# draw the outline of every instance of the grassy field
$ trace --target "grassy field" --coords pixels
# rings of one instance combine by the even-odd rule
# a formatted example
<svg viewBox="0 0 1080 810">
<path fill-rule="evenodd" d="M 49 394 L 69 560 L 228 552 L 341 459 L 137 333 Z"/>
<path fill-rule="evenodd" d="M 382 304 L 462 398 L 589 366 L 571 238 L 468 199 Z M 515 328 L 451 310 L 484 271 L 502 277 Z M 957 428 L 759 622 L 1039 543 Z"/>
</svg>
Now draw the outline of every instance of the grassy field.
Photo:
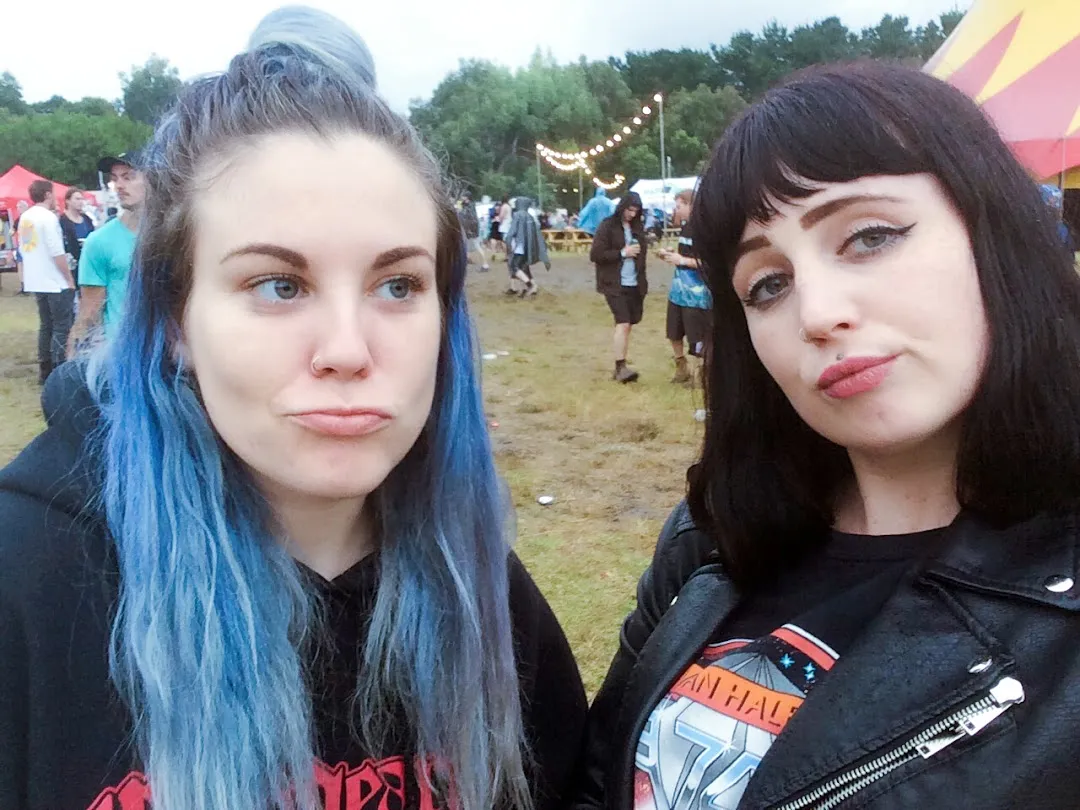
<svg viewBox="0 0 1080 810">
<path fill-rule="evenodd" d="M 518 551 L 552 605 L 568 635 L 591 693 L 598 687 L 616 645 L 619 623 L 633 604 L 634 584 L 648 561 L 663 519 L 683 494 L 686 467 L 695 457 L 702 427 L 692 417 L 701 395 L 668 384 L 673 368 L 663 330 L 668 271 L 654 263 L 644 322 L 634 330 L 629 359 L 641 373 L 641 381 L 625 387 L 611 381 L 611 320 L 603 299 L 594 292 L 592 266 L 579 258 L 556 258 L 551 274 L 539 267 L 540 296 L 527 300 L 505 298 L 505 265 L 495 264 L 490 272 L 469 277 L 470 302 L 485 353 L 509 352 L 483 364 L 485 397 L 499 469 L 511 484 L 518 515 Z M 0 465 L 11 458 L 42 428 L 36 380 L 36 309 L 32 297 L 13 297 L 14 278 L 6 275 L 0 295 Z M 536 502 L 539 495 L 552 495 L 556 502 L 545 507 Z"/>
</svg>

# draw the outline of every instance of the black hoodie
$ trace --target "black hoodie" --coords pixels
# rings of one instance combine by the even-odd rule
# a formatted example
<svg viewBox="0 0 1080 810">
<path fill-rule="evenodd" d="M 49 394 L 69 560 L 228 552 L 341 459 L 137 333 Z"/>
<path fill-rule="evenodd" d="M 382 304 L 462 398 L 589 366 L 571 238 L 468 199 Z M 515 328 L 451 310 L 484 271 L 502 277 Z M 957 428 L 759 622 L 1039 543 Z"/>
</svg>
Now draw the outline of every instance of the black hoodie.
<svg viewBox="0 0 1080 810">
<path fill-rule="evenodd" d="M 102 515 L 92 506 L 97 477 L 86 450 L 87 436 L 100 417 L 78 366 L 69 362 L 52 374 L 42 397 L 49 428 L 0 473 L 0 810 L 146 810 L 150 791 L 131 741 L 131 718 L 110 681 L 108 669 L 109 631 L 120 575 Z M 344 720 L 357 674 L 357 655 L 378 583 L 376 558 L 373 554 L 333 581 L 319 580 L 335 648 L 317 659 L 334 663 L 312 670 L 317 746 L 316 774 L 327 807 L 336 810 L 381 810 L 431 807 L 431 798 L 418 784 L 404 731 L 402 751 L 376 759 L 360 746 Z M 511 555 L 510 576 L 511 602 L 526 732 L 536 764 L 532 772 L 538 808 L 557 808 L 579 749 L 586 708 L 581 679 L 559 624 L 519 561 Z M 264 804 L 253 796 L 250 809 Z"/>
</svg>

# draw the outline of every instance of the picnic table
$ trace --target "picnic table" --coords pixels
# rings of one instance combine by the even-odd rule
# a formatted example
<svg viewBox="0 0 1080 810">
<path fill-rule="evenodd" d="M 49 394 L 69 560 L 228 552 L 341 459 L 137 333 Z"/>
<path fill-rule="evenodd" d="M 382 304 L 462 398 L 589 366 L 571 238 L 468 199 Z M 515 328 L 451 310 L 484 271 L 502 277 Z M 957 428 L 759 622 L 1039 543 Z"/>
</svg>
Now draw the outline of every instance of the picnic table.
<svg viewBox="0 0 1080 810">
<path fill-rule="evenodd" d="M 568 229 L 546 229 L 541 232 L 547 243 L 549 250 L 556 251 L 577 253 L 588 252 L 591 247 L 593 237 L 583 230 L 566 228 Z"/>
<path fill-rule="evenodd" d="M 583 230 L 568 228 L 566 229 L 546 229 L 541 232 L 547 243 L 549 250 L 558 252 L 585 253 L 589 252 L 592 243 L 593 237 Z M 660 242 L 665 247 L 673 247 L 677 240 L 680 229 L 676 228 L 665 228 Z"/>
</svg>

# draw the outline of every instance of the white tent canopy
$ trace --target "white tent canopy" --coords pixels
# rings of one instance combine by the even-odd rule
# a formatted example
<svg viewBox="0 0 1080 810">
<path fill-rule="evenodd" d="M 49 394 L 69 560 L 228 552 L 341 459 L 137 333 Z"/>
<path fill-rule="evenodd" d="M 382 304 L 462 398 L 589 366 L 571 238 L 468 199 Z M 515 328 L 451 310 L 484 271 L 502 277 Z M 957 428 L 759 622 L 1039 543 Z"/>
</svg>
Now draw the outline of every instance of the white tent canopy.
<svg viewBox="0 0 1080 810">
<path fill-rule="evenodd" d="M 642 199 L 643 205 L 647 208 L 663 208 L 667 214 L 674 210 L 674 195 L 684 189 L 695 189 L 699 179 L 695 176 L 679 178 L 669 178 L 665 181 L 658 179 L 640 179 L 629 190 L 638 194 Z"/>
</svg>

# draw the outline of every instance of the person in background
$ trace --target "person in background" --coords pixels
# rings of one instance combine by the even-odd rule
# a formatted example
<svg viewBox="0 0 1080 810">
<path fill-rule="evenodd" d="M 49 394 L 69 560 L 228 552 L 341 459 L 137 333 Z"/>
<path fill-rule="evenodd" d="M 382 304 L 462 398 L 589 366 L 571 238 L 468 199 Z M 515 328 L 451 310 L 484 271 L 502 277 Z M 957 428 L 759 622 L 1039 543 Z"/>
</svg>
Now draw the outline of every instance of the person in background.
<svg viewBox="0 0 1080 810">
<path fill-rule="evenodd" d="M 106 340 L 114 334 L 121 319 L 128 279 L 132 265 L 138 229 L 146 194 L 144 175 L 136 166 L 138 158 L 131 152 L 115 157 L 103 157 L 98 164 L 98 170 L 113 182 L 119 202 L 123 207 L 120 213 L 86 238 L 80 259 L 80 298 L 78 315 L 69 339 L 69 353 L 74 354 L 78 347 L 102 326 Z"/>
<path fill-rule="evenodd" d="M 640 374 L 626 363 L 632 326 L 642 321 L 643 313 L 643 302 L 647 292 L 645 234 L 642 224 L 642 205 L 640 195 L 629 191 L 620 201 L 613 214 L 602 221 L 596 231 L 590 251 L 590 260 L 595 264 L 597 291 L 604 295 L 615 322 L 613 346 L 615 364 L 612 378 L 621 383 L 635 382 Z"/>
<path fill-rule="evenodd" d="M 670 515 L 637 593 L 637 606 L 622 626 L 618 651 L 591 708 L 587 749 L 571 808 L 670 808 L 1075 810 L 1080 792 L 1078 698 L 1080 679 L 1080 278 L 1033 181 L 983 111 L 964 92 L 916 69 L 870 60 L 797 72 L 745 110 L 720 139 L 695 195 L 691 227 L 714 302 L 716 346 L 707 353 L 707 414 L 700 460 L 688 470 L 688 499 Z"/>
<path fill-rule="evenodd" d="M 86 239 L 94 230 L 94 225 L 89 216 L 84 214 L 85 198 L 81 189 L 77 187 L 70 187 L 65 195 L 65 209 L 63 215 L 59 217 L 64 240 L 64 246 L 67 253 L 72 259 L 73 275 L 76 288 L 78 290 L 78 266 L 80 259 L 83 245 Z"/>
<path fill-rule="evenodd" d="M 458 215 L 466 240 L 466 248 L 468 252 L 475 252 L 479 254 L 481 261 L 480 272 L 487 272 L 490 268 L 479 232 L 479 222 L 476 212 L 476 207 L 472 200 L 471 193 L 466 190 L 462 195 L 457 207 Z"/>
<path fill-rule="evenodd" d="M 711 330 L 710 317 L 712 299 L 700 270 L 700 262 L 693 254 L 693 238 L 690 224 L 693 196 L 692 190 L 684 189 L 677 193 L 675 199 L 675 222 L 680 223 L 681 229 L 676 250 L 660 249 L 658 257 L 674 267 L 673 277 L 669 291 L 666 324 L 667 337 L 672 346 L 675 370 L 671 383 L 692 387 L 696 378 L 700 378 L 700 364 L 691 370 L 686 355 L 700 360 L 704 355 L 707 340 Z"/>
<path fill-rule="evenodd" d="M 400 810 L 560 810 L 586 720 L 585 694 L 568 642 L 543 596 L 512 549 L 483 409 L 473 325 L 468 313 L 462 232 L 439 164 L 404 117 L 378 95 L 369 50 L 356 33 L 326 13 L 291 5 L 268 15 L 225 72 L 186 83 L 144 154 L 148 194 L 124 313 L 111 340 L 54 374 L 44 393 L 49 428 L 0 474 L 0 809 L 149 808 L 156 810 L 307 810 L 379 807 Z M 304 200 L 303 206 L 251 204 L 253 200 Z"/>
<path fill-rule="evenodd" d="M 71 329 L 74 312 L 75 283 L 64 246 L 60 223 L 56 213 L 57 206 L 52 183 L 46 180 L 35 180 L 29 186 L 28 193 L 33 204 L 19 219 L 19 247 L 22 257 L 24 291 L 35 294 L 39 315 L 38 349 L 39 369 L 39 382 L 43 384 L 55 368 L 65 361 L 68 335 Z"/>
<path fill-rule="evenodd" d="M 551 266 L 544 237 L 539 228 L 539 224 L 529 209 L 531 200 L 520 196 L 515 203 L 515 210 L 510 227 L 506 234 L 505 241 L 509 255 L 510 286 L 507 294 L 518 294 L 513 285 L 515 279 L 522 282 L 524 286 L 520 293 L 521 297 L 537 295 L 539 288 L 533 276 L 531 266 L 542 262 L 549 271 Z"/>
<path fill-rule="evenodd" d="M 612 200 L 608 198 L 605 189 L 597 188 L 594 196 L 581 210 L 577 216 L 576 227 L 592 236 L 596 234 L 599 225 L 614 212 L 616 205 Z"/>
<path fill-rule="evenodd" d="M 24 295 L 28 294 L 23 284 L 23 264 L 21 251 L 19 250 L 18 235 L 18 226 L 22 215 L 28 210 L 29 206 L 25 200 L 19 200 L 16 205 L 15 217 L 12 223 L 12 229 L 15 245 L 15 252 L 17 275 L 20 286 L 20 295 Z"/>
<path fill-rule="evenodd" d="M 504 196 L 501 202 L 498 213 L 499 233 L 498 239 L 506 261 L 510 262 L 508 245 L 506 241 L 506 235 L 510 227 L 513 215 L 513 210 L 508 196 Z"/>
</svg>

